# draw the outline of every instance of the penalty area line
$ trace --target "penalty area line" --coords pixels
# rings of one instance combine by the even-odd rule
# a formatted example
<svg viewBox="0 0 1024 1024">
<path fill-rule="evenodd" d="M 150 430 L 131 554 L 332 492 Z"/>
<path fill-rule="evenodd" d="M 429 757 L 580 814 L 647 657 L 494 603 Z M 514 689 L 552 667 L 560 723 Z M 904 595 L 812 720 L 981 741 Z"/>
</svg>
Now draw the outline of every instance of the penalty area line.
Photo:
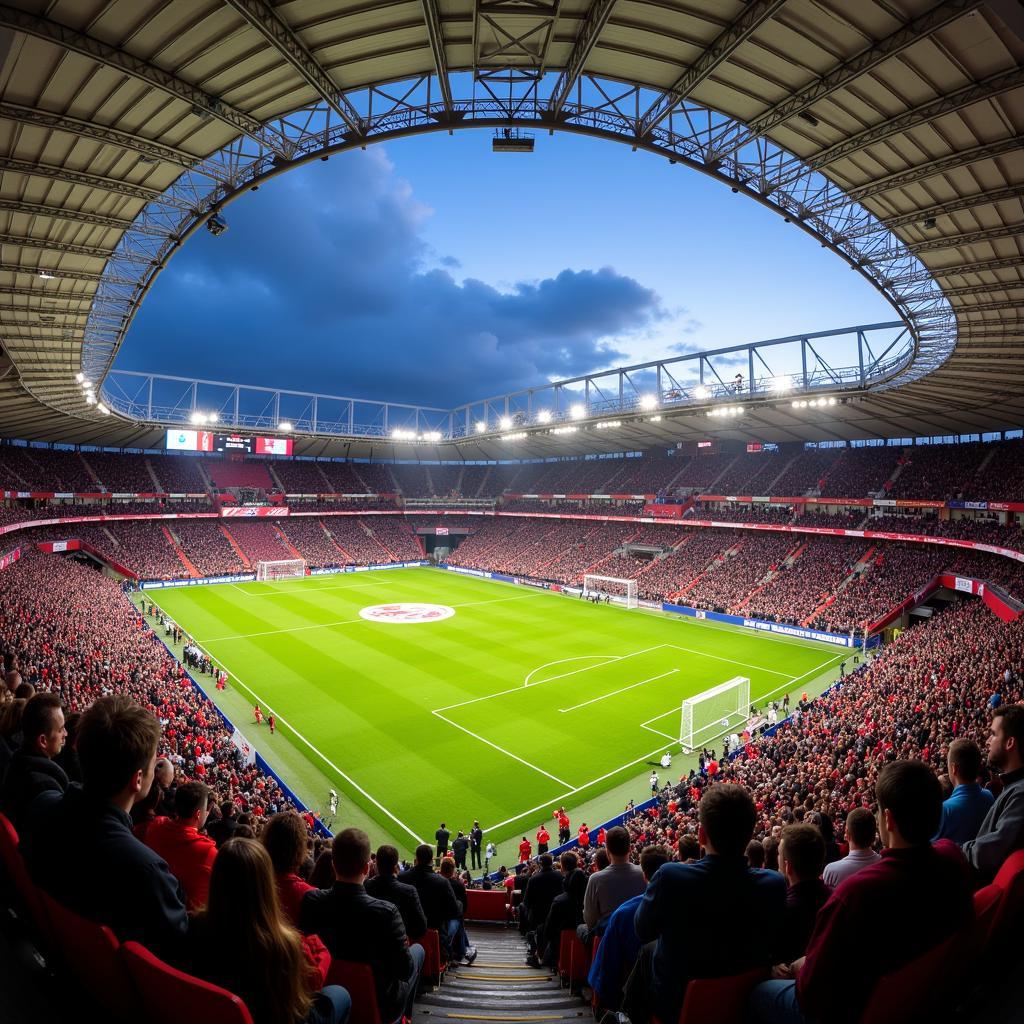
<svg viewBox="0 0 1024 1024">
<path fill-rule="evenodd" d="M 628 685 L 612 692 L 596 697 L 572 706 L 568 708 L 560 708 L 559 713 L 567 713 L 612 697 L 648 683 L 678 673 L 680 669 L 672 669 L 668 671 Z"/>
<path fill-rule="evenodd" d="M 424 840 L 361 786 L 315 746 L 280 714 L 247 685 L 231 670 L 230 674 L 233 684 L 245 691 L 262 707 L 275 716 L 278 724 L 285 727 L 344 781 L 372 804 L 419 844 L 423 844 Z M 207 694 L 207 698 L 216 707 L 215 702 Z M 199 642 L 195 641 L 196 645 L 202 647 Z"/>
</svg>

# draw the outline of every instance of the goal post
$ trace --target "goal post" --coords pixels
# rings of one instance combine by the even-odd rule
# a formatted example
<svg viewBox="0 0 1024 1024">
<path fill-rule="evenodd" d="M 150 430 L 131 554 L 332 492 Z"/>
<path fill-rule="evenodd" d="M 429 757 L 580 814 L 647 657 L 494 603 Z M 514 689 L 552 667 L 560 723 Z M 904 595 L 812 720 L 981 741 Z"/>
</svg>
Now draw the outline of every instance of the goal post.
<svg viewBox="0 0 1024 1024">
<path fill-rule="evenodd" d="M 682 701 L 679 743 L 683 748 L 692 752 L 745 724 L 748 719 L 750 704 L 750 680 L 746 677 L 735 677 L 701 693 Z"/>
<path fill-rule="evenodd" d="M 635 608 L 639 607 L 637 580 L 590 574 L 585 574 L 583 580 L 583 596 L 589 596 L 598 595 L 611 597 L 614 601 L 624 603 L 627 608 Z"/>
<path fill-rule="evenodd" d="M 285 559 L 287 560 L 257 561 L 255 579 L 259 581 L 270 581 L 304 577 L 306 572 L 306 561 L 302 559 Z"/>
</svg>

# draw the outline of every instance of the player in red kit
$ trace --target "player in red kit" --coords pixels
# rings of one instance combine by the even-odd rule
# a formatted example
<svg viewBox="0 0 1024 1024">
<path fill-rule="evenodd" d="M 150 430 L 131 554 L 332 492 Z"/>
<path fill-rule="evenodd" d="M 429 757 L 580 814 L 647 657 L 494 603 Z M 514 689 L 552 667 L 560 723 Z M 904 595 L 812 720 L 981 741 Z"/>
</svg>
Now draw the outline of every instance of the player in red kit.
<svg viewBox="0 0 1024 1024">
<path fill-rule="evenodd" d="M 536 834 L 536 838 L 538 845 L 538 856 L 548 852 L 550 838 L 550 834 L 542 822 Z"/>
<path fill-rule="evenodd" d="M 525 863 L 529 861 L 532 853 L 532 846 L 528 839 L 524 836 L 519 846 L 519 859 L 520 863 Z"/>
<path fill-rule="evenodd" d="M 570 819 L 563 809 L 559 809 L 557 814 L 559 831 L 559 845 L 565 845 L 570 839 Z"/>
<path fill-rule="evenodd" d="M 578 833 L 578 839 L 579 847 L 584 850 L 588 850 L 590 843 L 590 836 L 589 829 L 584 821 L 579 828 Z"/>
<path fill-rule="evenodd" d="M 261 725 L 264 717 L 263 713 L 258 703 L 254 708 L 254 716 L 255 722 L 257 726 Z"/>
<path fill-rule="evenodd" d="M 275 731 L 276 721 L 274 715 L 270 714 L 268 718 L 268 722 L 270 734 L 273 735 Z"/>
</svg>

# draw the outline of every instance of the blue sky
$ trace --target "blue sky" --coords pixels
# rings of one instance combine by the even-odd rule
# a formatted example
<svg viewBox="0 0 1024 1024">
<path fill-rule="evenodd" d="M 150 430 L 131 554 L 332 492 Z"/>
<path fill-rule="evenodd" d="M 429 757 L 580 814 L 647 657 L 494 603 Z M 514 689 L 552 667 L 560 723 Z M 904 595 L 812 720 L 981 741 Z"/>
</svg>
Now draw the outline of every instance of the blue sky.
<svg viewBox="0 0 1024 1024">
<path fill-rule="evenodd" d="M 117 363 L 118 367 L 368 398 L 449 406 L 549 380 L 692 350 L 894 319 L 892 308 L 844 263 L 777 215 L 698 172 L 616 144 L 572 136 L 538 134 L 534 155 L 491 154 L 489 132 L 470 131 L 407 140 L 318 161 L 269 182 L 225 208 L 230 231 L 218 238 L 199 232 L 159 277 L 135 321 Z"/>
</svg>

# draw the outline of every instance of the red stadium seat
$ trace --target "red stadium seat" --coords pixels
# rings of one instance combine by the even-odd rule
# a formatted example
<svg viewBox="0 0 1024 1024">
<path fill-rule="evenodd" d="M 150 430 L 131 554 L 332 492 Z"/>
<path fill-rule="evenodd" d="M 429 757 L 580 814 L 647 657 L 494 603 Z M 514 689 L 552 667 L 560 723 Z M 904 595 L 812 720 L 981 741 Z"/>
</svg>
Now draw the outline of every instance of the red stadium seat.
<svg viewBox="0 0 1024 1024">
<path fill-rule="evenodd" d="M 49 920 L 43 907 L 38 888 L 31 879 L 19 850 L 19 837 L 13 825 L 7 817 L 0 813 L 0 860 L 9 879 L 16 909 L 21 909 L 26 915 L 26 921 L 43 943 L 52 949 L 54 944 Z"/>
<path fill-rule="evenodd" d="M 375 984 L 371 967 L 367 964 L 333 959 L 324 985 L 342 985 L 348 992 L 352 1001 L 352 1008 L 348 1024 L 382 1024 L 376 994 Z"/>
<path fill-rule="evenodd" d="M 959 981 L 969 966 L 968 960 L 970 932 L 970 927 L 955 934 L 896 971 L 882 977 L 877 984 L 860 1020 L 860 1024 L 904 1024 L 942 1018 L 940 1009 L 945 999 L 957 989 Z"/>
<path fill-rule="evenodd" d="M 1002 896 L 998 903 L 987 937 L 990 948 L 996 953 L 1012 948 L 1016 940 L 1016 928 L 1019 921 L 1024 914 L 1024 850 L 1020 850 L 1011 855 L 999 870 L 991 886 L 1001 891 Z"/>
<path fill-rule="evenodd" d="M 507 900 L 504 890 L 467 890 L 467 909 L 465 915 L 466 920 L 504 922 L 508 920 Z"/>
<path fill-rule="evenodd" d="M 740 1024 L 744 1019 L 745 1004 L 749 993 L 756 985 L 768 978 L 768 971 L 763 968 L 756 968 L 740 974 L 718 978 L 694 979 L 689 982 L 680 1014 L 679 1024 L 702 1024 L 712 1020 L 719 1024 Z"/>
<path fill-rule="evenodd" d="M 558 962 L 558 972 L 562 983 L 571 986 L 578 985 L 585 981 L 589 967 L 589 954 L 575 930 L 566 930 L 561 931 Z"/>
<path fill-rule="evenodd" d="M 98 1005 L 108 1010 L 119 1020 L 137 1020 L 140 1010 L 137 994 L 119 953 L 120 943 L 109 927 L 87 919 L 66 907 L 43 890 L 39 890 L 39 897 L 50 923 L 56 950 L 67 972 Z"/>
<path fill-rule="evenodd" d="M 439 934 L 436 929 L 429 929 L 419 940 L 424 949 L 425 955 L 421 976 L 432 985 L 439 985 L 442 980 L 447 965 L 442 957 Z"/>
<path fill-rule="evenodd" d="M 149 1024 L 253 1024 L 251 1016 L 245 1004 L 239 997 L 224 989 L 178 970 L 159 959 L 140 944 L 129 940 L 120 947 L 120 955 L 124 968 L 134 983 L 141 1001 L 142 1012 L 134 1020 L 144 1020 Z"/>
</svg>

